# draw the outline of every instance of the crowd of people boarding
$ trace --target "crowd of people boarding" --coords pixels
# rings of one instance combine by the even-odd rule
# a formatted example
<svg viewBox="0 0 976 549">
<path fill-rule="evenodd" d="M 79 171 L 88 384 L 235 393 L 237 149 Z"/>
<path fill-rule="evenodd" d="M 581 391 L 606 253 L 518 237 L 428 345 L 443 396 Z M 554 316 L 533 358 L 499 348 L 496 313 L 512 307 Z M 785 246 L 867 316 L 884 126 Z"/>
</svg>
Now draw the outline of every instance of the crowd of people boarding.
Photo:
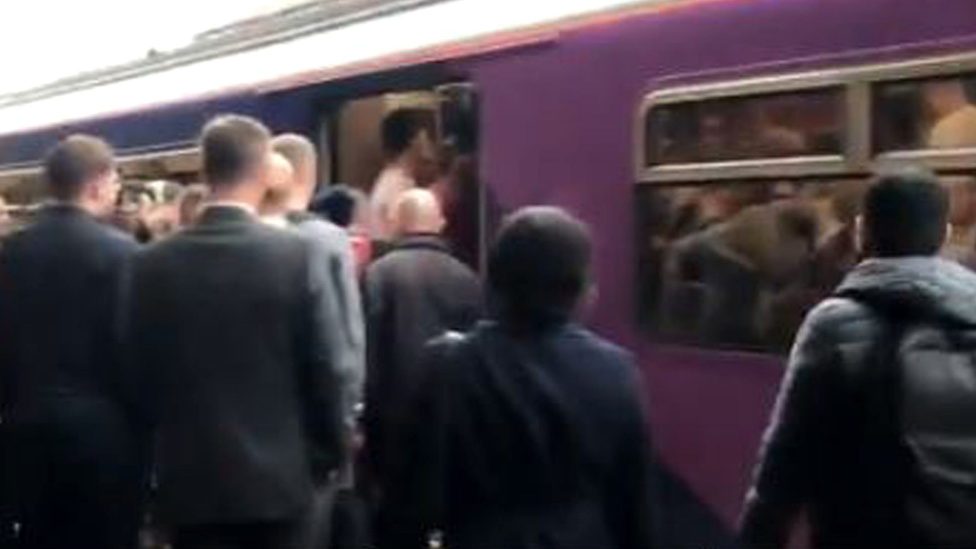
<svg viewBox="0 0 976 549">
<path fill-rule="evenodd" d="M 645 548 L 665 546 L 659 531 L 669 503 L 658 496 L 642 374 L 629 354 L 574 321 L 591 288 L 592 240 L 587 225 L 556 206 L 532 206 L 509 214 L 494 237 L 483 278 L 457 257 L 445 237 L 444 193 L 419 184 L 414 172 L 421 135 L 393 117 L 387 125 L 392 159 L 371 198 L 342 187 L 317 196 L 317 149 L 295 133 L 273 136 L 257 119 L 223 114 L 207 123 L 200 135 L 204 185 L 170 193 L 172 227 L 163 223 L 142 243 L 118 227 L 119 177 L 112 147 L 95 136 L 73 135 L 59 142 L 43 160 L 51 199 L 31 222 L 3 237 L 0 250 L 0 545 L 21 548 L 296 548 L 436 547 L 461 548 Z M 949 193 L 934 175 L 919 168 L 878 175 L 870 184 L 857 225 L 862 260 L 848 273 L 834 295 L 810 313 L 800 330 L 746 504 L 738 541 L 748 547 L 786 547 L 800 517 L 806 516 L 816 547 L 976 546 L 976 445 L 976 325 L 976 273 L 938 255 L 947 237 Z"/>
<path fill-rule="evenodd" d="M 205 192 L 192 187 L 167 200 L 181 220 L 141 243 L 114 224 L 120 184 L 112 148 L 98 137 L 74 134 L 55 145 L 43 162 L 51 199 L 32 220 L 0 242 L 0 413 L 2 417 L 2 544 L 18 547 L 406 547 L 442 543 L 453 547 L 650 546 L 650 442 L 638 370 L 628 354 L 571 321 L 588 287 L 591 239 L 585 225 L 559 208 L 534 206 L 512 213 L 496 235 L 485 280 L 456 257 L 441 234 L 446 224 L 442 195 L 403 177 L 371 203 L 347 188 L 317 196 L 316 149 L 306 138 L 291 134 L 273 136 L 258 120 L 229 114 L 209 121 L 200 136 Z M 356 244 L 362 210 L 384 214 L 382 255 Z M 399 129 L 401 154 L 421 133 Z"/>
</svg>

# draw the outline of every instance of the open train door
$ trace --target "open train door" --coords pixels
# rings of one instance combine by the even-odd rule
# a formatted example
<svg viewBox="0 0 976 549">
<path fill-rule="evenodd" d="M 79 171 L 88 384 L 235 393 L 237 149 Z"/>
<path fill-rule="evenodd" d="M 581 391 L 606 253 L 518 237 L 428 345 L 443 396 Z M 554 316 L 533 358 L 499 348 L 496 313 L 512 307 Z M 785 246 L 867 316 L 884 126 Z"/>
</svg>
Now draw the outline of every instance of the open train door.
<svg viewBox="0 0 976 549">
<path fill-rule="evenodd" d="M 438 98 L 439 108 L 438 114 L 441 162 L 443 175 L 441 192 L 447 221 L 445 235 L 458 257 L 473 268 L 483 271 L 486 263 L 487 239 L 492 230 L 491 199 L 488 188 L 480 177 L 479 147 L 480 127 L 480 104 L 476 87 L 472 83 L 462 82 L 439 86 L 434 90 Z"/>
</svg>

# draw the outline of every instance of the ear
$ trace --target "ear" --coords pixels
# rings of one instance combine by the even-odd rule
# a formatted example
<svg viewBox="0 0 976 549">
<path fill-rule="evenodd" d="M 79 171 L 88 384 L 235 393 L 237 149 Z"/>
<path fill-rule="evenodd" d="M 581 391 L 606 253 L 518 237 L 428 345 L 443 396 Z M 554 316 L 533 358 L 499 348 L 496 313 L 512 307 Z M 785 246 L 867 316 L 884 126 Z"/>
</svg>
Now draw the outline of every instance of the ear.
<svg viewBox="0 0 976 549">
<path fill-rule="evenodd" d="M 855 244 L 855 248 L 861 256 L 867 255 L 867 246 L 871 236 L 865 234 L 865 226 L 862 214 L 858 215 L 855 219 L 854 225 L 855 227 L 854 234 Z"/>
</svg>

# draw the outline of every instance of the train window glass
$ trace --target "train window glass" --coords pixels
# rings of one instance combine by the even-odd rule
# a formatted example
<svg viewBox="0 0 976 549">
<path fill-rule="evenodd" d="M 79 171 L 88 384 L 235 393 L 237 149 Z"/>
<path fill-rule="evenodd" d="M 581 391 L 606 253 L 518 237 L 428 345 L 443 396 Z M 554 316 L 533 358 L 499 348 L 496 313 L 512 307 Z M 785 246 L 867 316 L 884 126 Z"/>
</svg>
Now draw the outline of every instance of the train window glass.
<svg viewBox="0 0 976 549">
<path fill-rule="evenodd" d="M 879 83 L 874 86 L 873 119 L 874 150 L 881 153 L 888 152 L 933 149 L 952 149 L 976 147 L 976 73 L 955 76 Z"/>
<path fill-rule="evenodd" d="M 806 313 L 820 301 L 829 296 L 859 258 L 855 236 L 855 224 L 869 181 L 853 177 L 839 179 L 789 180 L 669 186 L 641 184 L 637 190 L 640 296 L 638 317 L 642 326 L 658 340 L 673 343 L 777 353 L 786 353 Z M 943 176 L 942 181 L 950 193 L 950 235 L 941 254 L 976 270 L 976 176 Z"/>
<path fill-rule="evenodd" d="M 638 190 L 638 218 L 640 222 L 640 323 L 658 338 L 675 343 L 774 352 L 786 351 L 805 314 L 819 301 L 828 295 L 856 260 L 854 228 L 866 183 L 860 180 L 747 182 L 686 186 L 641 186 Z"/>
<path fill-rule="evenodd" d="M 652 108 L 645 119 L 646 166 L 651 167 L 666 164 L 682 164 L 807 156 L 838 155 L 843 154 L 845 129 L 845 100 L 842 86 L 820 89 L 665 104 Z"/>
</svg>

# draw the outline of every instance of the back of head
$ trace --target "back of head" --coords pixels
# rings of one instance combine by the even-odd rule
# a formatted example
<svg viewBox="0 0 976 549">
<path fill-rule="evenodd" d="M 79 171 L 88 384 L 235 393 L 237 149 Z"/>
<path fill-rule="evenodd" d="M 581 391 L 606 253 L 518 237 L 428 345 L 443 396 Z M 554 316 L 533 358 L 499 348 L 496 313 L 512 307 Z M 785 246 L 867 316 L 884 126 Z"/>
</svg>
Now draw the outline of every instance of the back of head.
<svg viewBox="0 0 976 549">
<path fill-rule="evenodd" d="M 290 199 L 294 191 L 295 170 L 289 160 L 278 152 L 273 152 L 270 157 L 265 184 L 266 189 L 260 209 L 263 215 L 275 215 L 283 213 L 288 209 Z"/>
<path fill-rule="evenodd" d="M 259 178 L 269 149 L 270 134 L 266 127 L 254 118 L 237 115 L 221 115 L 208 122 L 204 128 L 200 139 L 203 157 L 203 170 L 206 183 L 212 188 L 233 187 L 247 180 Z"/>
<path fill-rule="evenodd" d="M 310 210 L 340 227 L 347 228 L 352 225 L 360 199 L 348 185 L 336 185 L 329 188 L 314 199 L 310 206 Z"/>
<path fill-rule="evenodd" d="M 317 153 L 314 145 L 309 139 L 297 134 L 288 133 L 279 135 L 273 138 L 271 144 L 272 150 L 288 160 L 295 173 L 294 183 L 306 190 L 309 195 L 313 192 L 317 182 Z"/>
<path fill-rule="evenodd" d="M 415 188 L 402 193 L 395 204 L 393 217 L 395 234 L 400 237 L 411 234 L 435 234 L 440 233 L 444 226 L 445 222 L 438 198 L 428 189 Z"/>
<path fill-rule="evenodd" d="M 398 109 L 387 115 L 382 122 L 382 142 L 384 150 L 390 159 L 399 157 L 410 148 L 417 136 L 424 130 L 423 119 L 420 111 L 413 109 Z"/>
<path fill-rule="evenodd" d="M 938 254 L 945 240 L 949 203 L 947 192 L 933 173 L 921 168 L 911 168 L 878 175 L 865 196 L 863 224 L 863 238 L 867 253 L 877 257 L 930 256 Z"/>
<path fill-rule="evenodd" d="M 553 207 L 529 207 L 518 211 L 505 220 L 489 255 L 488 280 L 494 303 L 503 320 L 519 325 L 540 327 L 566 322 L 571 318 L 588 285 L 591 254 L 591 238 L 588 228 L 580 221 L 561 209 Z"/>
<path fill-rule="evenodd" d="M 73 201 L 81 195 L 85 185 L 105 175 L 115 168 L 114 152 L 106 142 L 96 137 L 77 134 L 64 139 L 48 152 L 44 160 L 44 174 L 52 194 L 56 199 L 64 201 Z"/>
</svg>

